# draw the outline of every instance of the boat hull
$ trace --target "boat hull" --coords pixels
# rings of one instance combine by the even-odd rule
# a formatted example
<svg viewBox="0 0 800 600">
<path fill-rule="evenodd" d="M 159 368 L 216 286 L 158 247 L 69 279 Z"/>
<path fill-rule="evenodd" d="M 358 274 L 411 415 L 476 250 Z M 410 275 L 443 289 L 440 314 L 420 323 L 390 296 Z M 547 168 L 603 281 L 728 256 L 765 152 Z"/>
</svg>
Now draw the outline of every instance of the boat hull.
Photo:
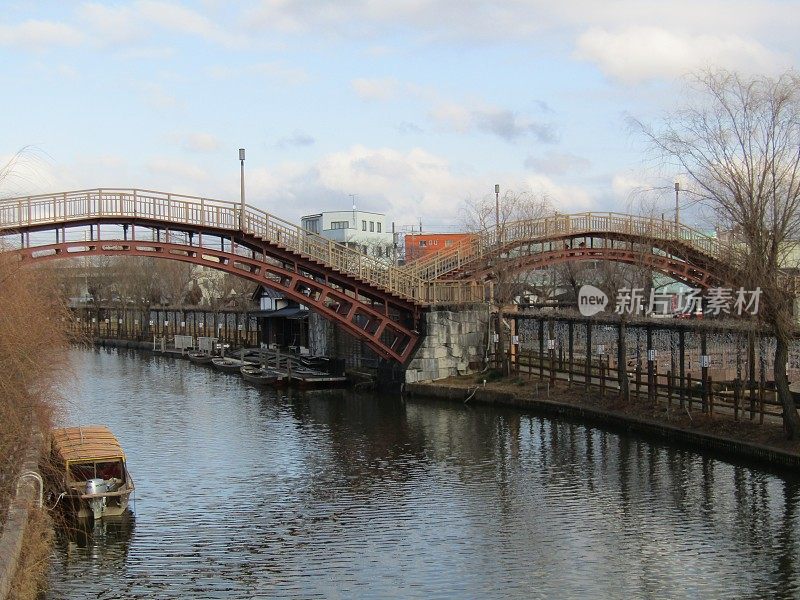
<svg viewBox="0 0 800 600">
<path fill-rule="evenodd" d="M 196 364 L 211 364 L 212 362 L 213 356 L 208 354 L 202 353 L 189 353 L 188 357 L 190 361 Z"/>
<path fill-rule="evenodd" d="M 256 385 L 274 387 L 281 387 L 287 385 L 288 379 L 284 374 L 270 369 L 263 369 L 249 366 L 241 367 L 240 372 L 244 380 Z"/>
<path fill-rule="evenodd" d="M 241 368 L 245 363 L 239 360 L 215 358 L 212 361 L 213 367 L 223 372 L 239 374 Z"/>
<path fill-rule="evenodd" d="M 118 517 L 126 513 L 128 509 L 129 501 L 132 490 L 129 490 L 122 494 L 101 496 L 92 499 L 77 495 L 65 497 L 66 504 L 78 519 L 102 519 L 108 517 Z M 99 500 L 99 510 L 96 511 L 92 504 L 92 500 Z M 106 503 L 101 503 L 104 498 Z"/>
</svg>

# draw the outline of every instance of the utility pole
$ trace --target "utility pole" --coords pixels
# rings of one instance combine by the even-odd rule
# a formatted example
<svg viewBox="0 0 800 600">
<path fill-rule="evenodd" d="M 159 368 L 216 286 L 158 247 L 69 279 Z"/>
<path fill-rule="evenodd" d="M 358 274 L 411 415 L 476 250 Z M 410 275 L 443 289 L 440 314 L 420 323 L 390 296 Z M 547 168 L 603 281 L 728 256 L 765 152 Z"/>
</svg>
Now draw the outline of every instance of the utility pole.
<svg viewBox="0 0 800 600">
<path fill-rule="evenodd" d="M 244 148 L 239 148 L 239 157 L 241 168 L 241 176 L 240 181 L 241 187 L 240 194 L 241 198 L 240 199 L 241 203 L 240 208 L 240 228 L 243 232 L 245 229 L 245 193 L 244 172 L 245 150 Z"/>
<path fill-rule="evenodd" d="M 499 206 L 499 196 L 500 188 L 499 184 L 495 184 L 496 204 L 496 235 L 498 247 L 501 243 L 500 235 Z"/>
<path fill-rule="evenodd" d="M 348 194 L 351 198 L 352 202 L 352 207 L 353 215 L 352 213 L 353 227 L 355 229 L 357 229 L 357 207 L 356 202 L 357 194 Z"/>
<path fill-rule="evenodd" d="M 392 262 L 393 266 L 397 266 L 397 239 L 396 234 L 395 223 L 393 220 L 392 225 Z"/>
</svg>

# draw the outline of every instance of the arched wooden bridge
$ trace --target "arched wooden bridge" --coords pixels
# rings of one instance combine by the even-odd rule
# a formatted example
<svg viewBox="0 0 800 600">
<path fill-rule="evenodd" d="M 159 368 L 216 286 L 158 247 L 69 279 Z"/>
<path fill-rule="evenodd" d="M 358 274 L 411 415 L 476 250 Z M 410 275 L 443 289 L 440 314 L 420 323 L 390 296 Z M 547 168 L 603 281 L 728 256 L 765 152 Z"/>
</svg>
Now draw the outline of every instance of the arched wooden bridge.
<svg viewBox="0 0 800 600">
<path fill-rule="evenodd" d="M 570 260 L 611 260 L 646 265 L 693 285 L 704 287 L 729 281 L 730 272 L 725 269 L 724 250 L 716 239 L 674 223 L 614 214 L 561 215 L 507 224 L 498 234 L 492 229 L 450 249 L 402 267 L 393 266 L 336 243 L 249 205 L 243 211 L 238 203 L 147 190 L 103 188 L 0 200 L 0 237 L 7 251 L 13 251 L 29 262 L 86 256 L 149 256 L 193 263 L 232 273 L 277 290 L 335 322 L 365 342 L 381 356 L 405 363 L 411 358 L 420 336 L 422 314 L 429 306 L 473 303 L 485 300 L 484 280 L 500 259 L 510 269 L 537 268 Z"/>
</svg>

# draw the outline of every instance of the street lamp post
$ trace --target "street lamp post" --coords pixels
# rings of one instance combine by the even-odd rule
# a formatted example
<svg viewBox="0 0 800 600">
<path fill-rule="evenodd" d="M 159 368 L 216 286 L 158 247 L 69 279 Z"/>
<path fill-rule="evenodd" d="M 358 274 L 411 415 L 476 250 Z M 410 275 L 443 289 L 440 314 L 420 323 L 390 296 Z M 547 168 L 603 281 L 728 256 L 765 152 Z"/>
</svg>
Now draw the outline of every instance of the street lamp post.
<svg viewBox="0 0 800 600">
<path fill-rule="evenodd" d="M 496 235 L 498 246 L 501 242 L 500 238 L 499 203 L 499 194 L 500 188 L 499 184 L 495 184 L 496 204 Z"/>
<path fill-rule="evenodd" d="M 241 189 L 240 190 L 240 228 L 243 232 L 245 229 L 245 193 L 244 172 L 245 150 L 244 148 L 239 148 L 239 156 L 241 173 L 240 182 Z"/>
<path fill-rule="evenodd" d="M 675 195 L 675 218 L 676 228 L 679 224 L 679 195 L 680 185 L 677 181 L 674 183 Z"/>
</svg>

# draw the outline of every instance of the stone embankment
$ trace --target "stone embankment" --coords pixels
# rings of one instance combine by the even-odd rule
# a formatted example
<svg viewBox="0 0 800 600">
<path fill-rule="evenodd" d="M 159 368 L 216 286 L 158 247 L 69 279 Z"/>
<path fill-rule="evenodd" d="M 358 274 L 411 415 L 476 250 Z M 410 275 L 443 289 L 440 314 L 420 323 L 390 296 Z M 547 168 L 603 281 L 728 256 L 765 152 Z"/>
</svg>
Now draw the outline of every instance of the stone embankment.
<svg viewBox="0 0 800 600">
<path fill-rule="evenodd" d="M 406 383 L 412 383 L 437 380 L 468 373 L 482 363 L 485 352 L 489 319 L 489 313 L 485 307 L 467 310 L 455 311 L 438 310 L 427 313 L 425 338 L 406 369 Z"/>
<path fill-rule="evenodd" d="M 800 465 L 800 443 L 784 440 L 780 424 L 759 425 L 746 422 L 734 422 L 729 418 L 720 417 L 713 419 L 701 414 L 669 413 L 659 404 L 630 403 L 589 395 L 582 395 L 574 389 L 551 388 L 545 383 L 528 383 L 524 387 L 498 384 L 478 385 L 470 378 L 462 378 L 455 382 L 417 383 L 405 385 L 405 393 L 410 396 L 473 403 L 483 403 L 523 408 L 540 415 L 571 419 L 584 423 L 604 426 L 620 431 L 637 433 L 703 451 L 709 450 L 779 469 L 797 469 Z"/>
<path fill-rule="evenodd" d="M 0 600 L 4 600 L 9 596 L 22 552 L 31 509 L 38 504 L 40 492 L 39 484 L 33 476 L 27 476 L 20 479 L 16 496 L 10 503 L 0 538 Z M 37 437 L 35 442 L 30 446 L 19 474 L 34 473 L 39 475 L 38 462 L 41 446 L 41 438 Z"/>
</svg>

